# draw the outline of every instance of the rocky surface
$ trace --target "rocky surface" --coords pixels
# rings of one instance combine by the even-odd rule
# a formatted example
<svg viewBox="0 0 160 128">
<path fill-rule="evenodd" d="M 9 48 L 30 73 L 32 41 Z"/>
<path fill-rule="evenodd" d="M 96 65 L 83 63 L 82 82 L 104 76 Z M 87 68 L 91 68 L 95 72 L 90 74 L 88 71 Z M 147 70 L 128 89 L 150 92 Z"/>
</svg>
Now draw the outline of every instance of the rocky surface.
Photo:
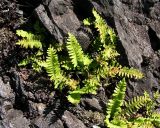
<svg viewBox="0 0 160 128">
<path fill-rule="evenodd" d="M 115 1 L 108 0 L 104 1 L 104 0 L 56 0 L 34 0 L 36 1 L 28 0 L 24 1 L 20 0 L 14 1 L 3 0 L 0 3 L 0 80 L 0 128 L 78 128 L 89 128 L 99 126 L 104 127 L 104 115 L 106 103 L 111 94 L 110 90 L 106 90 L 102 87 L 98 90 L 98 94 L 94 96 L 83 97 L 80 104 L 78 106 L 74 106 L 68 103 L 64 93 L 54 91 L 48 79 L 46 79 L 44 74 L 36 74 L 30 69 L 17 67 L 18 61 L 27 53 L 14 45 L 17 39 L 15 31 L 23 23 L 29 26 L 29 19 L 32 15 L 33 19 L 31 21 L 39 20 L 49 32 L 51 36 L 61 43 L 65 42 L 68 32 L 75 34 L 85 51 L 88 47 L 92 38 L 92 33 L 84 27 L 82 23 L 83 19 L 92 16 L 91 11 L 94 6 L 98 12 L 102 14 L 106 21 L 117 33 L 119 38 L 118 45 L 118 49 L 122 54 L 122 61 L 126 64 L 137 68 L 143 72 L 145 76 L 144 79 L 137 81 L 133 80 L 129 81 L 129 84 L 127 92 L 128 99 L 136 95 L 141 95 L 146 90 L 151 93 L 160 89 L 160 11 L 160 4 L 159 0 L 147 0 L 143 1 L 137 0 L 113 0 Z"/>
</svg>

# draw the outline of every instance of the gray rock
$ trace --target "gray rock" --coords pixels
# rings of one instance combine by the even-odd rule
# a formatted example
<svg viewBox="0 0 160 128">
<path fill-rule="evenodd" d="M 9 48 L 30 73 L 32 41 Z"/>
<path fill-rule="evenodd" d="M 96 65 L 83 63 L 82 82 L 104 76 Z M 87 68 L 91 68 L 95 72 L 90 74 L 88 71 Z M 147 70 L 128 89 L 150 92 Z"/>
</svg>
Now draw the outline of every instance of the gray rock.
<svg viewBox="0 0 160 128">
<path fill-rule="evenodd" d="M 73 115 L 73 114 L 66 110 L 63 115 L 62 118 L 62 119 L 66 125 L 67 127 L 68 128 L 86 128 L 86 127 L 83 123 L 83 122 L 78 119 L 77 118 L 77 117 Z"/>
<path fill-rule="evenodd" d="M 7 99 L 11 101 L 14 101 L 14 95 L 12 90 L 9 84 L 10 83 L 4 84 L 1 77 L 0 78 L 0 98 L 6 99 L 7 101 Z"/>
<path fill-rule="evenodd" d="M 10 126 L 5 128 L 30 128 L 29 125 L 30 125 L 30 121 L 26 119 L 23 115 L 23 112 L 18 110 L 17 110 L 12 109 L 8 111 L 5 120 L 4 118 L 4 122 L 6 122 L 10 125 L 7 126 Z"/>
<path fill-rule="evenodd" d="M 45 116 L 40 116 L 36 118 L 33 120 L 32 121 L 32 125 L 35 126 L 39 128 L 64 128 L 62 121 L 56 117 L 52 111 L 47 115 Z"/>
<path fill-rule="evenodd" d="M 53 35 L 56 40 L 62 43 L 64 43 L 69 32 L 73 34 L 78 38 L 80 43 L 81 43 L 83 48 L 86 49 L 88 46 L 90 42 L 90 39 L 85 31 L 81 30 L 81 26 L 82 26 L 81 22 L 74 11 L 74 6 L 72 0 L 52 0 L 46 5 L 42 5 L 42 4 L 35 9 L 35 12 L 38 17 L 50 33 L 52 35 Z M 46 1 L 45 2 L 46 4 Z"/>
<path fill-rule="evenodd" d="M 0 89 L 1 87 L 0 92 L 0 115 L 1 119 L 0 124 L 0 128 L 29 128 L 30 121 L 26 119 L 23 115 L 23 112 L 18 110 L 13 109 L 13 105 L 15 98 L 15 97 L 9 84 L 8 82 L 8 84 L 4 84 L 1 78 L 0 79 Z"/>
<path fill-rule="evenodd" d="M 96 110 L 102 112 L 103 111 L 101 105 L 100 105 L 98 100 L 95 98 L 82 98 L 81 101 L 82 105 L 86 108 L 89 109 L 90 108 L 94 110 Z"/>
</svg>

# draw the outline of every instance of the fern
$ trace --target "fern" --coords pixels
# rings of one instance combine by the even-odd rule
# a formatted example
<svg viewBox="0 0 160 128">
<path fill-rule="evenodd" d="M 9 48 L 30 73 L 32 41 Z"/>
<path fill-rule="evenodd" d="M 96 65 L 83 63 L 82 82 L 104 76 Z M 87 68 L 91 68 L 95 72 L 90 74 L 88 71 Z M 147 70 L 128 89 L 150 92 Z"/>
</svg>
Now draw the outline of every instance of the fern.
<svg viewBox="0 0 160 128">
<path fill-rule="evenodd" d="M 120 66 L 120 68 L 119 73 L 118 71 L 119 76 L 131 78 L 142 79 L 144 77 L 142 73 L 138 70 L 133 68 L 124 67 Z"/>
<path fill-rule="evenodd" d="M 54 80 L 55 88 L 56 88 L 65 81 L 65 79 L 62 74 L 62 72 L 60 68 L 60 63 L 59 65 L 58 57 L 56 53 L 56 50 L 52 48 L 48 48 L 47 53 L 48 55 L 46 61 L 46 70 L 48 74 L 49 77 L 50 75 L 50 78 L 53 82 Z"/>
<path fill-rule="evenodd" d="M 33 69 L 37 70 L 42 69 L 43 66 L 46 70 L 51 81 L 53 81 L 54 87 L 62 89 L 67 86 L 69 90 L 68 100 L 72 103 L 79 103 L 81 95 L 86 94 L 96 94 L 98 88 L 99 88 L 102 79 L 106 79 L 107 76 L 108 78 L 121 77 L 135 78 L 140 79 L 144 75 L 137 70 L 131 68 L 131 69 L 122 66 L 117 63 L 116 59 L 119 55 L 116 49 L 115 42 L 117 37 L 114 31 L 108 26 L 103 18 L 93 9 L 92 13 L 94 14 L 95 20 L 91 22 L 91 19 L 84 20 L 85 24 L 89 25 L 93 24 L 97 30 L 99 34 L 93 41 L 92 45 L 90 48 L 91 54 L 85 54 L 82 49 L 78 41 L 74 35 L 69 32 L 68 37 L 66 44 L 61 45 L 61 44 L 55 45 L 57 44 L 51 44 L 47 51 L 47 57 L 43 54 L 39 55 L 37 54 L 34 56 L 30 56 L 20 64 L 24 65 L 28 63 L 32 63 Z M 46 52 L 42 50 L 41 36 L 34 34 L 21 30 L 17 31 L 17 35 L 22 36 L 22 40 L 20 40 L 17 44 L 23 47 L 28 48 L 38 48 L 38 51 L 42 51 L 42 54 Z M 65 53 L 67 48 L 68 55 L 64 55 L 64 51 Z M 46 58 L 46 61 L 45 61 L 41 58 Z M 113 111 L 110 116 L 113 116 Z M 98 54 L 94 56 L 93 53 Z M 38 31 L 39 28 L 36 27 Z M 119 83 L 123 83 L 123 81 Z"/>
<path fill-rule="evenodd" d="M 92 12 L 95 18 L 95 23 L 94 21 L 95 27 L 96 29 L 97 27 L 97 31 L 98 30 L 100 35 L 100 39 L 103 44 L 105 44 L 108 36 L 105 34 L 109 33 L 106 31 L 108 30 L 108 26 L 107 26 L 105 21 L 93 8 Z"/>
<path fill-rule="evenodd" d="M 111 125 L 109 120 L 114 118 L 114 117 L 118 116 L 118 115 L 121 111 L 121 107 L 123 104 L 123 102 L 125 94 L 126 88 L 126 84 L 125 79 L 124 79 L 120 81 L 117 85 L 116 89 L 114 90 L 113 97 L 112 99 L 108 101 L 107 108 L 107 115 L 105 121 L 106 125 Z"/>
<path fill-rule="evenodd" d="M 145 91 L 144 96 L 139 96 L 135 97 L 131 100 L 127 102 L 123 102 L 124 97 L 120 100 L 118 98 L 114 98 L 114 96 L 112 100 L 109 100 L 109 104 L 107 110 L 108 115 L 106 117 L 105 121 L 106 125 L 110 128 L 131 128 L 149 128 L 160 127 L 160 113 L 153 112 L 156 110 L 152 109 L 150 110 L 150 114 L 148 115 L 142 116 L 142 115 L 137 113 L 138 110 L 142 108 L 147 108 L 148 103 L 152 103 L 152 104 L 149 105 L 153 105 L 153 103 L 157 101 L 152 100 L 147 92 L 146 93 Z M 117 92 L 115 90 L 113 95 L 116 95 L 117 97 Z M 157 99 L 158 95 L 157 92 L 156 94 L 155 92 L 154 94 Z M 111 113 L 110 115 L 112 108 L 113 110 L 112 115 L 111 117 Z M 121 109 L 122 103 L 124 108 L 122 108 Z M 125 89 L 121 92 L 125 92 Z M 115 104 L 115 102 L 117 102 L 118 105 Z M 116 89 L 117 91 L 117 88 Z"/>
<path fill-rule="evenodd" d="M 121 113 L 124 113 L 128 115 L 134 114 L 141 108 L 145 106 L 146 106 L 147 103 L 151 101 L 151 100 L 148 94 L 147 93 L 143 96 L 139 96 L 135 97 L 131 100 L 128 102 L 124 102 L 124 105 L 126 109 Z"/>
<path fill-rule="evenodd" d="M 111 119 L 118 115 L 121 111 L 121 106 L 123 105 L 124 95 L 125 97 L 126 83 L 124 78 L 123 80 L 118 83 L 116 89 L 114 91 L 112 100 L 109 100 L 107 107 L 107 115 L 106 120 L 110 119 L 111 117 Z"/>
<path fill-rule="evenodd" d="M 17 35 L 22 37 L 23 39 L 18 41 L 16 44 L 22 46 L 20 47 L 29 48 L 35 48 L 33 47 L 41 49 L 42 48 L 42 44 L 40 40 L 41 38 L 41 36 L 37 35 L 35 35 L 26 31 L 21 30 L 17 30 L 16 33 Z"/>
<path fill-rule="evenodd" d="M 84 55 L 82 48 L 79 44 L 75 36 L 70 33 L 67 35 L 69 35 L 68 37 L 67 44 L 67 48 L 69 55 L 70 58 L 72 63 L 74 66 L 75 67 L 76 67 L 81 64 L 85 65 L 89 65 L 91 61 L 90 60 L 87 56 Z"/>
</svg>

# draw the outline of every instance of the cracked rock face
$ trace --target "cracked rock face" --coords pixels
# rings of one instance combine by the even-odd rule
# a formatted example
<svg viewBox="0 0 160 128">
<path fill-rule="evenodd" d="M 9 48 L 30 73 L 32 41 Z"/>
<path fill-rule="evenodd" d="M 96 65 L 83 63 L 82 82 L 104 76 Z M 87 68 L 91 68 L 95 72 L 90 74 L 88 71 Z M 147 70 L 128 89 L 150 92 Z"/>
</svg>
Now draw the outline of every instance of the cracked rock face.
<svg viewBox="0 0 160 128">
<path fill-rule="evenodd" d="M 18 110 L 13 109 L 13 105 L 15 98 L 15 97 L 9 84 L 4 84 L 1 78 L 0 79 L 0 89 L 1 87 L 0 92 L 0 119 L 1 117 L 0 123 L 0 127 L 3 128 L 29 128 L 29 124 L 30 124 L 29 120 L 28 120 L 23 116 L 23 112 Z"/>
<path fill-rule="evenodd" d="M 74 3 L 74 2 L 70 0 L 49 0 L 51 1 L 46 1 L 38 7 L 35 10 L 36 14 L 40 20 L 44 25 L 50 33 L 52 35 L 53 35 L 56 40 L 62 43 L 65 41 L 68 34 L 69 33 L 76 35 L 82 45 L 83 48 L 86 49 L 88 47 L 90 39 L 87 35 L 83 30 L 81 24 L 82 21 L 79 20 L 78 15 L 76 15 L 76 9 L 75 9 L 78 3 L 77 2 L 75 6 Z"/>
<path fill-rule="evenodd" d="M 131 87 L 129 89 L 130 92 L 134 92 L 129 94 L 131 96 L 137 94 L 142 94 L 144 89 L 149 91 L 149 92 L 153 91 L 154 88 L 160 89 L 159 86 L 160 83 L 158 82 L 160 77 L 160 57 L 158 56 L 160 49 L 160 36 L 159 38 L 160 32 L 160 2 L 158 1 L 150 1 L 140 2 L 137 0 L 126 3 L 124 1 L 116 0 L 114 2 L 114 18 L 116 29 L 118 33 L 120 39 L 125 50 L 129 64 L 129 65 L 137 68 L 141 70 L 145 74 L 145 78 L 139 84 L 132 82 Z M 154 75 L 154 72 L 157 72 L 157 75 Z"/>
</svg>

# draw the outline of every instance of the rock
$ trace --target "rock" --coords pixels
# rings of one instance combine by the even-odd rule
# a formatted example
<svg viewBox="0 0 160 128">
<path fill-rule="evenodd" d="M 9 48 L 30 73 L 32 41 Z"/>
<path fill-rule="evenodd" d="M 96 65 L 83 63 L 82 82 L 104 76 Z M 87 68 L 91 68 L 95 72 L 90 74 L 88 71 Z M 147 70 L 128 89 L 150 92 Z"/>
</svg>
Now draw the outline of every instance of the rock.
<svg viewBox="0 0 160 128">
<path fill-rule="evenodd" d="M 46 105 L 42 103 L 35 103 L 31 101 L 29 101 L 29 111 L 30 115 L 35 115 L 33 116 L 37 115 L 41 115 L 42 117 L 44 110 L 45 112 L 46 106 Z"/>
<path fill-rule="evenodd" d="M 96 110 L 102 112 L 103 111 L 101 105 L 100 105 L 98 100 L 95 98 L 82 98 L 81 101 L 82 105 L 87 109 L 91 109 Z"/>
<path fill-rule="evenodd" d="M 64 43 L 69 32 L 75 35 L 79 40 L 82 45 L 82 46 L 85 50 L 88 46 L 90 42 L 90 39 L 87 34 L 82 28 L 82 21 L 80 21 L 75 12 L 75 7 L 79 7 L 80 9 L 80 6 L 76 6 L 80 3 L 74 3 L 74 6 L 72 0 L 60 0 L 54 1 L 56 0 L 51 0 L 46 6 L 46 2 L 42 6 L 42 4 L 35 9 L 35 12 L 38 17 L 50 33 L 50 34 L 54 36 L 55 39 L 61 43 Z"/>
<path fill-rule="evenodd" d="M 6 100 L 10 100 L 10 101 L 14 102 L 14 95 L 12 90 L 9 84 L 10 83 L 4 84 L 3 82 L 1 76 L 0 79 L 0 97 Z"/>
<path fill-rule="evenodd" d="M 62 121 L 57 117 L 56 117 L 54 112 L 52 111 L 45 116 L 40 116 L 32 120 L 32 123 L 33 127 L 44 128 L 64 128 Z"/>
<path fill-rule="evenodd" d="M 4 84 L 1 78 L 0 76 L 0 89 L 1 87 L 0 92 L 0 119 L 1 117 L 0 126 L 2 128 L 29 128 L 30 121 L 26 119 L 23 115 L 23 112 L 18 110 L 13 109 L 14 99 L 15 101 L 15 95 L 14 95 L 12 90 L 9 84 L 10 83 Z"/>
<path fill-rule="evenodd" d="M 12 110 L 9 110 L 7 114 L 5 119 L 3 121 L 8 123 L 8 126 L 6 127 L 5 125 L 5 128 L 31 128 L 28 126 L 30 125 L 30 121 L 26 119 L 23 115 L 23 112 L 18 110 L 10 109 Z"/>
<path fill-rule="evenodd" d="M 78 119 L 77 118 L 77 117 L 73 115 L 73 114 L 66 110 L 63 115 L 62 118 L 62 119 L 66 125 L 67 127 L 68 128 L 86 128 L 86 127 L 83 123 L 83 122 Z"/>
</svg>

